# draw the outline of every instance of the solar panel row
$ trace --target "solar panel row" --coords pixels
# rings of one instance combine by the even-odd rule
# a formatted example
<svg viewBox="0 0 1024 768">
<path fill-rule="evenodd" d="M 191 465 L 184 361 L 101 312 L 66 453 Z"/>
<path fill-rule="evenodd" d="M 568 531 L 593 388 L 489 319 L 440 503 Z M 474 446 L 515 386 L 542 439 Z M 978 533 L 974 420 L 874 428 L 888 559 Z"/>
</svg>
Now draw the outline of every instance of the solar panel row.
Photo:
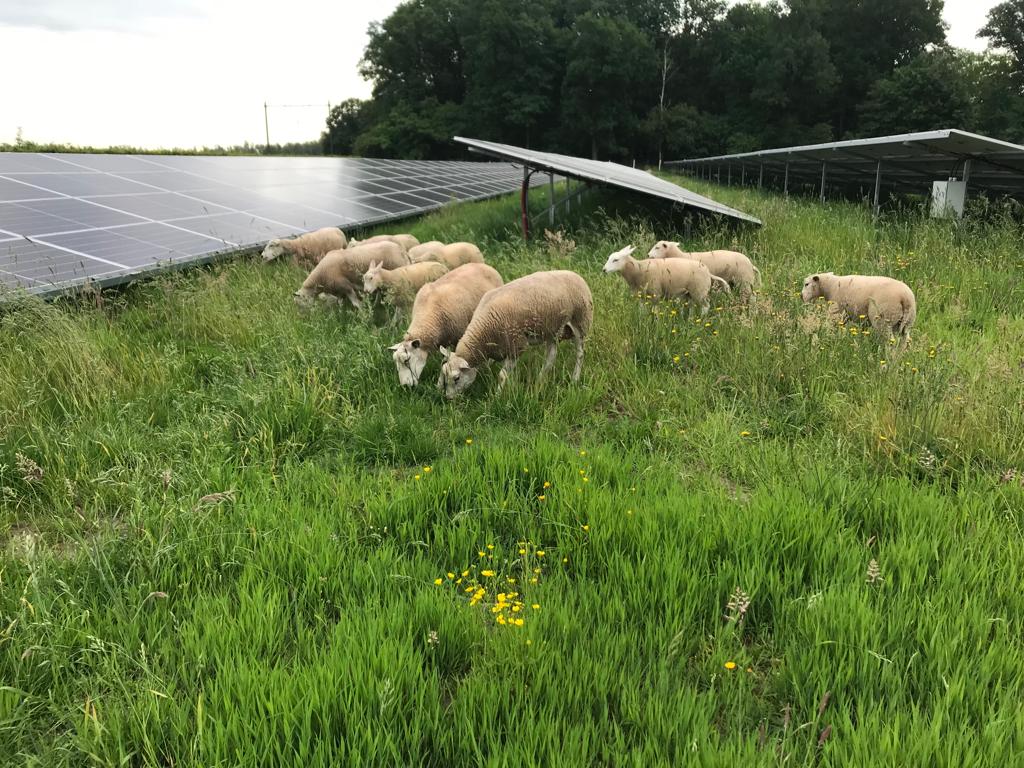
<svg viewBox="0 0 1024 768">
<path fill-rule="evenodd" d="M 474 139 L 464 138 L 455 136 L 454 140 L 482 153 L 495 157 L 521 162 L 532 168 L 570 177 L 612 186 L 646 195 L 660 198 L 708 213 L 717 214 L 730 218 L 760 225 L 761 220 L 642 170 L 612 162 L 592 160 Z"/>
<path fill-rule="evenodd" d="M 217 255 L 324 226 L 361 227 L 434 210 L 447 202 L 481 199 L 514 191 L 521 183 L 521 172 L 507 164 L 451 161 L 401 161 L 366 159 L 0 153 L 0 287 L 44 295 L 67 290 L 87 282 L 112 283 L 178 264 L 207 260 Z"/>
</svg>

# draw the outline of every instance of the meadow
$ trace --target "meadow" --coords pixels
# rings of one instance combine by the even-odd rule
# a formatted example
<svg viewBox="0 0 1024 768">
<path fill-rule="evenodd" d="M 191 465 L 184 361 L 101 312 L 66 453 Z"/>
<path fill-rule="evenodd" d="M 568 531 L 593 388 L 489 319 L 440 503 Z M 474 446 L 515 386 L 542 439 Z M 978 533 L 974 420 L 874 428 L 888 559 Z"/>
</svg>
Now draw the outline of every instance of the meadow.
<svg viewBox="0 0 1024 768">
<path fill-rule="evenodd" d="M 570 385 L 571 348 L 565 344 L 549 379 L 537 381 L 543 350 L 531 349 L 502 394 L 494 395 L 497 367 L 481 375 L 465 398 L 448 403 L 433 386 L 440 363 L 431 361 L 417 390 L 401 390 L 387 347 L 402 335 L 364 311 L 298 310 L 290 298 L 303 273 L 248 257 L 73 301 L 18 301 L 0 313 L 0 764 L 39 766 L 765 766 L 1014 765 L 1024 760 L 1024 235 L 999 213 L 962 222 L 928 220 L 912 211 L 886 214 L 876 227 L 864 206 L 780 196 L 686 180 L 685 184 L 763 218 L 764 228 L 696 227 L 687 239 L 640 206 L 593 194 L 565 223 L 560 242 L 516 235 L 517 200 L 508 198 L 447 209 L 399 227 L 422 239 L 474 240 L 507 279 L 552 266 L 580 271 L 595 293 L 595 320 L 580 385 Z M 705 320 L 633 297 L 620 277 L 600 274 L 608 253 L 632 242 L 645 252 L 661 236 L 695 249 L 734 245 L 760 265 L 765 284 L 754 309 L 734 308 L 722 294 Z M 920 310 L 909 351 L 897 359 L 870 334 L 798 299 L 803 276 L 822 270 L 891 274 L 913 286 Z"/>
</svg>

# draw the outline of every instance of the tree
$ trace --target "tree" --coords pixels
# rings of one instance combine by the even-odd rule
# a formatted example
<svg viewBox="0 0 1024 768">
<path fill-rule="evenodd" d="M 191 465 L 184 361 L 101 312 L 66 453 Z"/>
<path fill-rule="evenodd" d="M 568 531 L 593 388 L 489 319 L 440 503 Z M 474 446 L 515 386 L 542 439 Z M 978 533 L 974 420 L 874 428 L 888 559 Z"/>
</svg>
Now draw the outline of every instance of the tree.
<svg viewBox="0 0 1024 768">
<path fill-rule="evenodd" d="M 326 121 L 326 130 L 321 137 L 321 143 L 325 154 L 351 154 L 357 138 L 370 124 L 370 102 L 358 99 L 348 99 L 332 108 Z"/>
<path fill-rule="evenodd" d="M 1006 0 L 990 9 L 986 25 L 979 31 L 979 35 L 988 38 L 992 47 L 1005 49 L 1015 59 L 1018 87 L 1024 85 L 1024 0 Z"/>
<path fill-rule="evenodd" d="M 588 12 L 578 19 L 573 28 L 574 38 L 568 53 L 569 61 L 562 89 L 563 114 L 562 125 L 564 131 L 589 141 L 591 156 L 596 159 L 600 149 L 610 155 L 625 155 L 625 147 L 619 143 L 630 138 L 638 123 L 637 117 L 655 70 L 654 53 L 650 42 L 635 25 L 622 19 L 603 17 Z"/>
<path fill-rule="evenodd" d="M 860 131 L 866 136 L 873 136 L 948 128 L 973 128 L 975 112 L 967 63 L 964 56 L 947 47 L 921 53 L 910 62 L 874 84 L 860 110 Z"/>
<path fill-rule="evenodd" d="M 792 16 L 803 20 L 822 35 L 828 46 L 831 61 L 839 77 L 838 87 L 834 92 L 830 110 L 836 135 L 840 137 L 856 129 L 857 108 L 876 81 L 889 75 L 895 68 L 908 62 L 932 44 L 944 44 L 945 29 L 942 19 L 943 0 L 797 0 L 787 0 Z"/>
<path fill-rule="evenodd" d="M 983 134 L 1018 143 L 1024 143 L 1024 96 L 1019 87 L 1019 69 L 1014 59 L 1008 55 L 990 52 L 965 57 L 966 71 L 975 107 L 976 130 Z"/>
</svg>

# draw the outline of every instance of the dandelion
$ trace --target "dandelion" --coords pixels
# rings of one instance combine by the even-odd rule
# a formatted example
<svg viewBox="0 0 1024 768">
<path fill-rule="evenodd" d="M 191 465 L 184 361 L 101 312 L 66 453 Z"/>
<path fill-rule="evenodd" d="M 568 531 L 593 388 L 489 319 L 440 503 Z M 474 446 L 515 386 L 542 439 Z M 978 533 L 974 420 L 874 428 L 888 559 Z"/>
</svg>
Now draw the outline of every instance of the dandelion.
<svg viewBox="0 0 1024 768">
<path fill-rule="evenodd" d="M 543 550 L 537 550 L 536 552 L 536 556 L 539 557 L 544 557 L 547 553 Z"/>
<path fill-rule="evenodd" d="M 538 583 L 538 579 L 535 577 L 534 577 L 529 580 L 529 583 L 533 585 L 539 584 Z"/>
<path fill-rule="evenodd" d="M 678 354 L 673 356 L 673 362 L 677 364 L 679 363 L 681 359 L 679 355 Z"/>
<path fill-rule="evenodd" d="M 466 438 L 465 443 L 467 444 L 465 445 L 470 445 L 473 443 L 473 439 L 471 438 Z"/>
<path fill-rule="evenodd" d="M 531 605 L 531 609 L 534 610 L 538 610 L 540 609 L 540 605 L 535 603 Z"/>
<path fill-rule="evenodd" d="M 499 625 L 505 625 L 506 623 L 506 619 L 504 615 L 505 614 L 499 614 L 496 619 L 496 620 Z"/>
<path fill-rule="evenodd" d="M 513 624 L 518 627 L 522 627 L 524 624 L 524 620 L 521 618 L 517 618 L 512 620 Z"/>
<path fill-rule="evenodd" d="M 478 557 L 482 558 L 486 556 L 485 555 L 486 553 L 482 551 L 478 551 Z"/>
<path fill-rule="evenodd" d="M 436 578 L 434 581 L 434 584 L 437 585 L 441 585 L 443 582 L 444 581 L 440 578 Z"/>
<path fill-rule="evenodd" d="M 416 474 L 414 477 L 415 480 L 418 481 L 421 479 L 421 475 L 420 474 Z"/>
<path fill-rule="evenodd" d="M 543 488 L 546 489 L 550 488 L 551 487 L 551 483 L 547 481 L 546 480 L 543 484 Z"/>
<path fill-rule="evenodd" d="M 449 572 L 446 574 L 448 579 L 453 579 L 455 578 L 455 574 L 453 572 Z"/>
<path fill-rule="evenodd" d="M 731 671 L 736 669 L 737 668 L 737 664 L 735 662 L 731 661 L 727 661 L 724 665 L 725 669 L 729 670 Z"/>
<path fill-rule="evenodd" d="M 589 482 L 589 478 L 587 477 L 583 477 L 582 479 L 583 483 L 587 483 Z"/>
<path fill-rule="evenodd" d="M 425 466 L 424 465 L 423 470 L 424 473 L 428 473 L 432 472 L 432 467 L 430 466 Z"/>
<path fill-rule="evenodd" d="M 545 501 L 546 497 L 544 494 L 542 494 L 537 497 L 539 501 Z"/>
<path fill-rule="evenodd" d="M 492 570 L 481 570 L 481 575 L 488 578 L 493 577 L 496 573 Z"/>
<path fill-rule="evenodd" d="M 487 544 L 486 546 L 487 550 L 494 550 L 494 548 L 495 548 L 493 544 Z"/>
<path fill-rule="evenodd" d="M 529 473 L 529 469 L 527 467 L 523 467 L 523 472 L 525 473 Z"/>
</svg>

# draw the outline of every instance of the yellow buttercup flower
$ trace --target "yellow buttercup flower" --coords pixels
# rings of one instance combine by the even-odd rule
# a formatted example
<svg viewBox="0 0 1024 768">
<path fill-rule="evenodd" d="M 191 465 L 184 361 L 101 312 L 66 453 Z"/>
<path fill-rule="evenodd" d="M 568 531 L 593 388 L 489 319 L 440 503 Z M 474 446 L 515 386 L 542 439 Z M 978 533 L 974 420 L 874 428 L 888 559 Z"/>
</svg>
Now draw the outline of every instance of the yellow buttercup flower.
<svg viewBox="0 0 1024 768">
<path fill-rule="evenodd" d="M 471 438 L 466 438 L 465 442 L 467 445 L 471 445 L 473 443 L 473 439 Z"/>
<path fill-rule="evenodd" d="M 726 669 L 731 671 L 736 669 L 737 665 L 735 662 L 731 661 L 727 661 L 724 665 Z"/>
<path fill-rule="evenodd" d="M 481 575 L 485 577 L 493 577 L 496 573 L 492 570 L 481 570 Z"/>
<path fill-rule="evenodd" d="M 436 578 L 434 581 L 434 584 L 437 585 L 441 585 L 443 582 L 444 581 L 440 578 Z"/>
</svg>

